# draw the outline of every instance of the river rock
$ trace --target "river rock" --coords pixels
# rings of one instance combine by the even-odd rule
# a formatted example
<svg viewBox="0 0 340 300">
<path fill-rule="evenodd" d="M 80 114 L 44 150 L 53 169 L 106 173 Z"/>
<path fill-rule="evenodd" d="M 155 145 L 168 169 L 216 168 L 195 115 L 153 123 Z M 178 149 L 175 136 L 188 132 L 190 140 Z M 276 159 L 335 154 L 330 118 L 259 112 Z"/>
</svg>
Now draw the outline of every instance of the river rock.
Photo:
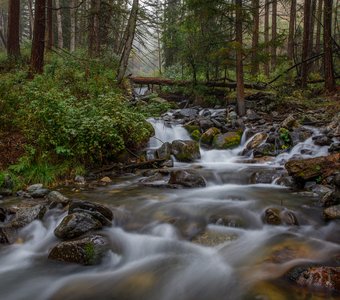
<svg viewBox="0 0 340 300">
<path fill-rule="evenodd" d="M 0 227 L 0 244 L 11 244 L 15 242 L 17 238 L 17 230 L 9 225 L 5 225 Z"/>
<path fill-rule="evenodd" d="M 260 132 L 260 133 L 255 134 L 249 142 L 247 143 L 246 148 L 249 152 L 249 150 L 253 150 L 258 147 L 267 139 L 268 135 L 268 134 L 264 132 Z"/>
<path fill-rule="evenodd" d="M 159 159 L 169 160 L 171 156 L 171 150 L 172 152 L 171 144 L 167 142 L 166 141 L 161 147 L 156 150 L 156 157 Z"/>
<path fill-rule="evenodd" d="M 172 142 L 172 153 L 178 161 L 185 162 L 192 162 L 196 160 L 201 158 L 200 149 L 199 150 L 199 145 L 198 143 L 194 141 L 177 140 Z"/>
<path fill-rule="evenodd" d="M 332 206 L 340 204 L 340 191 L 332 191 L 327 193 L 323 196 L 323 197 L 320 202 L 321 206 L 326 208 Z"/>
<path fill-rule="evenodd" d="M 338 142 L 331 144 L 330 148 L 327 150 L 331 153 L 339 153 L 340 151 L 340 143 Z"/>
<path fill-rule="evenodd" d="M 335 186 L 339 191 L 340 189 L 340 173 L 336 174 L 333 180 L 333 182 Z"/>
<path fill-rule="evenodd" d="M 222 215 L 218 214 L 216 215 L 211 215 L 208 219 L 208 223 L 222 226 L 233 227 L 243 227 L 246 225 L 245 224 L 244 220 L 240 217 L 236 215 Z"/>
<path fill-rule="evenodd" d="M 47 195 L 47 199 L 50 205 L 49 207 L 52 208 L 54 208 L 60 205 L 60 206 L 64 207 L 68 205 L 70 201 L 70 200 L 59 192 L 57 191 L 52 191 Z"/>
<path fill-rule="evenodd" d="M 275 156 L 276 154 L 275 146 L 273 144 L 267 143 L 263 143 L 265 144 L 262 144 L 258 147 L 254 149 L 253 154 L 255 158 L 257 158 L 267 156 Z"/>
<path fill-rule="evenodd" d="M 190 117 L 196 117 L 198 115 L 198 111 L 197 109 L 187 108 L 185 109 L 177 110 L 173 115 L 175 118 L 180 119 Z"/>
<path fill-rule="evenodd" d="M 30 193 L 30 194 L 32 198 L 43 198 L 49 194 L 50 192 L 50 190 L 44 188 L 40 188 Z"/>
<path fill-rule="evenodd" d="M 319 135 L 321 136 L 316 136 L 312 138 L 312 139 L 316 145 L 321 146 L 330 146 L 332 144 L 332 140 L 326 136 L 324 135 Z"/>
<path fill-rule="evenodd" d="M 214 126 L 214 124 L 210 119 L 206 118 L 200 118 L 198 121 L 200 129 L 201 127 L 202 132 L 203 132 Z"/>
<path fill-rule="evenodd" d="M 77 175 L 74 180 L 74 182 L 80 185 L 84 185 L 86 184 L 86 180 L 84 176 Z"/>
<path fill-rule="evenodd" d="M 281 124 L 281 127 L 285 128 L 289 130 L 294 130 L 292 129 L 297 128 L 301 126 L 298 121 L 297 121 L 293 115 L 289 115 Z"/>
<path fill-rule="evenodd" d="M 297 145 L 297 144 L 305 141 L 312 136 L 313 132 L 307 128 L 301 127 L 293 130 L 290 134 L 291 141 L 293 146 Z"/>
<path fill-rule="evenodd" d="M 298 285 L 302 287 L 308 288 L 308 290 L 312 290 L 317 291 L 329 293 L 330 292 L 340 292 L 340 267 L 316 266 L 304 266 L 300 267 L 296 267 L 288 273 L 288 278 L 293 281 Z"/>
<path fill-rule="evenodd" d="M 96 219 L 92 215 L 85 213 L 76 212 L 71 214 L 67 215 L 57 227 L 54 232 L 57 237 L 61 239 L 71 239 L 76 238 L 90 231 L 97 230 L 102 228 L 102 224 Z"/>
<path fill-rule="evenodd" d="M 339 219 L 340 217 L 340 205 L 335 205 L 324 209 L 323 214 L 323 215 L 326 220 L 330 220 Z"/>
<path fill-rule="evenodd" d="M 169 182 L 167 182 L 171 185 L 180 186 L 189 188 L 200 187 L 205 187 L 206 183 L 203 177 L 196 172 L 191 170 L 179 170 L 171 172 Z"/>
<path fill-rule="evenodd" d="M 301 183 L 317 178 L 320 182 L 324 179 L 336 173 L 340 168 L 340 153 L 336 153 L 328 156 L 312 158 L 310 159 L 295 160 L 291 160 L 284 165 L 290 175 L 298 182 Z"/>
<path fill-rule="evenodd" d="M 217 149 L 229 149 L 234 148 L 240 145 L 241 139 L 242 134 L 239 132 L 230 132 L 223 134 L 219 134 L 214 137 L 213 142 L 213 147 Z"/>
<path fill-rule="evenodd" d="M 202 135 L 200 140 L 203 145 L 210 146 L 212 144 L 214 137 L 218 134 L 220 134 L 220 130 L 218 128 L 214 127 L 210 128 L 202 134 Z"/>
<path fill-rule="evenodd" d="M 7 216 L 7 210 L 4 208 L 0 207 L 0 222 L 4 222 L 6 220 Z"/>
<path fill-rule="evenodd" d="M 43 184 L 33 184 L 35 185 L 31 185 L 26 188 L 26 190 L 28 193 L 32 193 L 39 189 L 42 189 L 43 188 Z"/>
<path fill-rule="evenodd" d="M 27 225 L 35 220 L 41 220 L 44 216 L 46 212 L 46 207 L 43 205 L 38 204 L 32 207 L 30 207 L 20 208 L 16 213 L 15 218 L 11 221 L 10 225 L 14 228 L 19 228 L 23 227 Z"/>
<path fill-rule="evenodd" d="M 298 221 L 294 213 L 291 211 L 284 209 L 283 210 L 276 208 L 269 208 L 267 209 L 266 209 L 262 217 L 264 223 L 271 225 L 289 225 L 287 226 L 294 225 L 299 225 Z"/>
<path fill-rule="evenodd" d="M 103 205 L 97 203 L 84 201 L 72 201 L 69 208 L 69 214 L 72 214 L 77 209 L 82 209 L 86 211 L 96 211 L 103 215 L 106 218 L 111 221 L 113 220 L 113 214 L 111 210 L 107 207 Z"/>
<path fill-rule="evenodd" d="M 74 263 L 84 265 L 93 265 L 99 263 L 102 258 L 106 252 L 109 248 L 108 241 L 103 237 L 99 235 L 92 235 L 84 238 L 69 241 L 65 241 L 60 243 L 53 248 L 49 254 L 48 258 L 54 260 L 70 263 Z"/>
</svg>

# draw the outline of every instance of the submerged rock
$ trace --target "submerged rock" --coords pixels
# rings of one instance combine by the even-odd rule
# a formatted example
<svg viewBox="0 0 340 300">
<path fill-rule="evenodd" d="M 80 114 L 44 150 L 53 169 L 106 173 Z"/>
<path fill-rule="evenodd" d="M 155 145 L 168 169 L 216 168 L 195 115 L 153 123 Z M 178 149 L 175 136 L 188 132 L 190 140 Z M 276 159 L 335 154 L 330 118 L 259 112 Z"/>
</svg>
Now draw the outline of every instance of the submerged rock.
<svg viewBox="0 0 340 300">
<path fill-rule="evenodd" d="M 76 212 L 69 215 L 67 215 L 57 227 L 54 232 L 57 237 L 61 239 L 71 239 L 76 238 L 90 231 L 97 230 L 102 228 L 102 224 L 95 218 L 91 214 L 85 213 Z"/>
<path fill-rule="evenodd" d="M 177 140 L 172 142 L 172 153 L 175 157 L 178 160 L 182 162 L 192 162 L 196 160 L 201 158 L 201 156 L 198 142 L 193 141 Z"/>
<path fill-rule="evenodd" d="M 203 177 L 194 171 L 190 170 L 177 170 L 170 173 L 170 179 L 168 183 L 171 185 L 178 185 L 184 187 L 190 188 L 199 187 L 205 187 L 206 183 Z"/>
<path fill-rule="evenodd" d="M 294 225 L 299 225 L 298 221 L 294 213 L 291 211 L 284 209 L 283 210 L 276 208 L 269 208 L 267 209 L 266 209 L 262 217 L 264 223 L 271 225 L 289 225 L 287 226 Z"/>
<path fill-rule="evenodd" d="M 299 286 L 308 288 L 315 291 L 329 292 L 340 292 L 340 267 L 318 266 L 303 267 L 296 267 L 288 273 L 288 278 L 294 282 Z"/>
<path fill-rule="evenodd" d="M 80 239 L 69 241 L 65 241 L 60 243 L 53 248 L 49 254 L 48 258 L 54 260 L 70 263 L 74 263 L 84 265 L 93 265 L 99 263 L 102 258 L 106 252 L 109 248 L 108 241 L 103 237 L 99 235 L 92 235 Z"/>
</svg>

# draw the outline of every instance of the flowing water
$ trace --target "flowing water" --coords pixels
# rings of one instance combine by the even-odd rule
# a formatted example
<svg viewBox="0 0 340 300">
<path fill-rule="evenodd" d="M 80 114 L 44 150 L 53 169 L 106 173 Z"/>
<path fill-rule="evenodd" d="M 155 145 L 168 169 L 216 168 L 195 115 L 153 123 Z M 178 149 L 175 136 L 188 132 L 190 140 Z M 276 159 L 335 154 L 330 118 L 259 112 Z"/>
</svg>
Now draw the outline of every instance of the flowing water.
<svg viewBox="0 0 340 300">
<path fill-rule="evenodd" d="M 168 300 L 270 299 L 324 299 L 316 295 L 312 295 L 296 288 L 282 275 L 294 266 L 310 263 L 328 263 L 335 254 L 339 253 L 340 229 L 338 222 L 326 223 L 322 220 L 321 210 L 316 205 L 318 199 L 299 195 L 286 188 L 272 184 L 253 184 L 253 175 L 262 172 L 275 174 L 283 168 L 279 163 L 295 153 L 296 148 L 274 161 L 261 164 L 247 164 L 238 154 L 244 146 L 245 140 L 240 148 L 226 151 L 202 150 L 202 159 L 192 164 L 175 163 L 175 168 L 194 168 L 205 177 L 208 187 L 183 190 L 147 187 L 140 185 L 141 175 L 128 175 L 114 179 L 113 183 L 104 187 L 75 192 L 63 187 L 60 191 L 72 198 L 99 202 L 112 207 L 118 207 L 117 226 L 105 229 L 102 233 L 110 239 L 111 249 L 100 265 L 86 267 L 55 262 L 47 259 L 49 251 L 58 241 L 52 231 L 66 214 L 60 211 L 49 211 L 43 222 L 35 221 L 21 231 L 19 241 L 13 245 L 0 248 L 0 298 L 8 300 L 85 299 Z M 169 124 L 159 120 L 151 120 L 156 132 L 156 138 L 152 138 L 149 147 L 155 149 L 163 142 L 190 138 L 181 125 Z M 274 226 L 264 225 L 260 216 L 267 207 L 282 207 L 294 211 L 301 226 Z M 215 216 L 227 219 L 225 226 L 208 224 L 208 219 Z M 316 155 L 322 155 L 324 149 L 314 149 Z M 119 224 L 122 219 L 127 220 L 123 229 Z M 307 146 L 312 144 L 307 140 Z"/>
</svg>

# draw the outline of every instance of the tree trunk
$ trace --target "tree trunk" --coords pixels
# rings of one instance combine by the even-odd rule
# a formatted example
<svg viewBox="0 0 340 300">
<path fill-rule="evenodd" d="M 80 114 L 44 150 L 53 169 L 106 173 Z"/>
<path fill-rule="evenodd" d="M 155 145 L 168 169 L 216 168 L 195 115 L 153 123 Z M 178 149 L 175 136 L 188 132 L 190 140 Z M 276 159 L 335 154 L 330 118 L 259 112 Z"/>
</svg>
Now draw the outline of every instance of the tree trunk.
<svg viewBox="0 0 340 300">
<path fill-rule="evenodd" d="M 30 75 L 34 77 L 34 74 L 43 72 L 44 59 L 45 41 L 45 36 L 46 14 L 46 0 L 35 0 L 35 16 L 33 38 L 32 45 L 31 58 L 31 62 Z"/>
<path fill-rule="evenodd" d="M 259 0 L 252 0 L 253 21 L 253 25 L 252 42 L 252 54 L 251 71 L 252 75 L 257 75 L 259 71 L 259 65 L 257 57 L 258 46 L 259 40 Z"/>
<path fill-rule="evenodd" d="M 296 16 L 296 0 L 292 0 L 291 2 L 290 13 L 289 27 L 288 46 L 288 58 L 291 60 L 293 60 L 294 56 L 294 38 L 295 34 Z"/>
<path fill-rule="evenodd" d="M 74 52 L 76 48 L 76 12 L 77 0 L 71 0 L 70 3 L 71 8 L 70 9 L 70 26 L 71 24 L 70 33 L 70 52 Z"/>
<path fill-rule="evenodd" d="M 304 23 L 303 40 L 302 57 L 302 61 L 304 61 L 308 59 L 309 52 L 310 24 L 310 18 L 311 4 L 311 0 L 305 0 L 304 3 Z M 304 62 L 301 67 L 301 87 L 305 88 L 307 86 L 308 68 L 308 63 Z"/>
<path fill-rule="evenodd" d="M 30 33 L 30 40 L 32 40 L 33 36 L 34 24 L 33 7 L 32 0 L 28 0 L 29 19 Z"/>
<path fill-rule="evenodd" d="M 272 3 L 272 37 L 271 56 L 271 70 L 274 70 L 276 66 L 277 55 L 276 50 L 277 29 L 277 0 L 273 0 Z"/>
<path fill-rule="evenodd" d="M 117 79 L 118 83 L 120 84 L 124 78 L 125 74 L 128 64 L 129 57 L 132 49 L 134 37 L 135 35 L 136 26 L 138 15 L 139 4 L 139 0 L 133 0 L 133 3 L 130 15 L 127 26 L 127 33 L 128 31 L 127 37 L 121 57 L 118 70 Z"/>
<path fill-rule="evenodd" d="M 100 27 L 100 23 L 99 16 L 101 1 L 99 0 L 91 0 L 91 10 L 90 23 L 89 28 L 90 26 L 89 39 L 89 56 L 92 57 L 99 55 L 100 51 L 100 31 L 99 33 Z"/>
<path fill-rule="evenodd" d="M 53 7 L 52 0 L 47 0 L 47 38 L 48 36 L 47 43 L 47 47 L 45 47 L 49 50 L 51 50 L 53 46 Z"/>
<path fill-rule="evenodd" d="M 9 2 L 8 15 L 8 28 L 7 49 L 7 53 L 9 58 L 13 58 L 15 59 L 19 57 L 20 57 L 20 44 L 19 39 L 20 17 L 20 0 L 10 0 Z"/>
<path fill-rule="evenodd" d="M 318 0 L 317 16 L 316 25 L 317 23 L 316 30 L 316 35 L 315 50 L 315 54 L 319 54 L 321 51 L 321 30 L 322 14 L 323 0 Z M 320 70 L 320 64 L 319 60 L 314 63 L 314 67 L 316 71 Z"/>
<path fill-rule="evenodd" d="M 243 14 L 242 9 L 242 0 L 236 0 L 236 22 L 235 26 L 236 30 L 236 40 L 238 49 L 236 55 L 236 70 L 237 86 L 236 90 L 237 96 L 237 103 L 238 113 L 241 117 L 245 115 L 245 108 L 244 89 L 243 66 L 243 53 L 242 48 L 243 44 L 242 29 Z"/>
<path fill-rule="evenodd" d="M 269 7 L 270 3 L 269 0 L 265 0 L 265 13 L 264 30 L 264 34 L 266 54 L 268 58 L 268 61 L 265 63 L 264 68 L 264 70 L 265 74 L 268 78 L 270 70 L 269 65 Z"/>
<path fill-rule="evenodd" d="M 62 18 L 61 9 L 60 10 L 61 5 L 60 4 L 60 0 L 55 0 L 56 7 L 57 11 L 57 23 L 58 41 L 58 48 L 62 49 L 64 47 L 63 36 Z"/>
<path fill-rule="evenodd" d="M 332 38 L 332 0 L 324 0 L 324 63 L 325 83 L 325 87 L 326 91 L 330 92 L 334 91 L 336 87 L 335 84 L 334 72 L 332 47 L 333 43 Z"/>
</svg>

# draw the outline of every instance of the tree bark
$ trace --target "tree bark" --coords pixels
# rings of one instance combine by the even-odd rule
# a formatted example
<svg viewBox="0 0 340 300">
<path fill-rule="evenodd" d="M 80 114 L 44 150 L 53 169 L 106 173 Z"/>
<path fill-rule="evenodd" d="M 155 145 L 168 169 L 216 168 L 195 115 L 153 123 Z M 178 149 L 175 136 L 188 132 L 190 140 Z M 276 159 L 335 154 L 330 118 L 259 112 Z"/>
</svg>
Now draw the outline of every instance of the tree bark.
<svg viewBox="0 0 340 300">
<path fill-rule="evenodd" d="M 128 64 L 129 57 L 132 49 L 135 33 L 139 7 L 139 0 L 133 0 L 133 3 L 130 15 L 127 26 L 127 33 L 128 31 L 127 39 L 124 46 L 123 53 L 122 53 L 119 65 L 117 76 L 117 80 L 119 84 L 121 83 L 125 75 L 125 74 Z"/>
<path fill-rule="evenodd" d="M 277 55 L 276 50 L 277 31 L 277 0 L 273 0 L 272 3 L 272 36 L 271 55 L 271 70 L 274 70 L 276 66 Z"/>
<path fill-rule="evenodd" d="M 19 39 L 20 31 L 20 0 L 10 0 L 9 2 L 8 15 L 8 28 L 7 49 L 7 53 L 9 58 L 13 58 L 15 59 L 19 57 L 20 57 L 20 37 Z"/>
<path fill-rule="evenodd" d="M 91 0 L 91 12 L 89 25 L 90 29 L 89 36 L 89 56 L 92 57 L 99 55 L 100 51 L 100 31 L 99 33 L 100 27 L 99 14 L 101 1 L 99 0 Z"/>
<path fill-rule="evenodd" d="M 243 21 L 242 4 L 242 0 L 236 0 L 236 21 L 235 25 L 236 29 L 236 40 L 238 49 L 236 55 L 236 70 L 237 86 L 236 90 L 237 96 L 237 105 L 238 113 L 241 117 L 245 115 L 245 102 L 244 95 L 243 60 L 243 53 L 242 49 L 243 45 L 242 26 Z"/>
<path fill-rule="evenodd" d="M 56 11 L 57 17 L 57 23 L 58 41 L 58 48 L 62 49 L 63 47 L 64 49 L 63 34 L 62 19 L 61 8 L 60 10 L 61 5 L 60 4 L 60 0 L 55 0 L 55 1 L 57 12 Z"/>
<path fill-rule="evenodd" d="M 33 38 L 32 45 L 31 58 L 30 75 L 34 77 L 34 74 L 43 72 L 44 61 L 45 39 L 46 12 L 46 0 L 35 0 L 35 16 Z"/>
<path fill-rule="evenodd" d="M 76 48 L 76 12 L 77 0 L 71 0 L 70 3 L 70 26 L 71 24 L 70 33 L 70 52 L 74 52 Z"/>
<path fill-rule="evenodd" d="M 269 0 L 265 0 L 265 13 L 264 30 L 265 48 L 266 51 L 265 51 L 268 58 L 268 60 L 266 63 L 265 62 L 264 69 L 265 74 L 268 78 L 270 70 L 269 65 L 269 7 L 270 3 Z"/>
<path fill-rule="evenodd" d="M 252 75 L 257 75 L 259 71 L 259 65 L 257 57 L 258 46 L 259 40 L 259 0 L 252 0 L 253 24 L 252 41 L 252 54 L 251 71 Z"/>
<path fill-rule="evenodd" d="M 294 38 L 295 34 L 296 16 L 296 0 L 292 0 L 291 2 L 290 13 L 289 29 L 288 44 L 288 58 L 291 60 L 293 60 L 294 56 Z"/>
<path fill-rule="evenodd" d="M 48 36 L 47 43 L 47 47 L 45 47 L 49 50 L 51 50 L 53 46 L 53 1 L 51 0 L 47 0 L 47 38 Z"/>
<path fill-rule="evenodd" d="M 315 54 L 319 54 L 321 51 L 321 30 L 322 14 L 323 0 L 318 0 L 317 16 L 316 25 L 316 33 L 315 50 Z M 317 61 L 314 64 L 315 71 L 320 70 L 320 65 L 319 61 Z"/>
<path fill-rule="evenodd" d="M 333 59 L 332 44 L 333 46 L 332 35 L 332 0 L 324 0 L 324 62 L 325 84 L 325 90 L 328 92 L 332 92 L 336 89 L 335 82 L 334 74 Z"/>
<path fill-rule="evenodd" d="M 308 68 L 308 64 L 306 60 L 308 59 L 310 41 L 309 43 L 310 35 L 310 20 L 311 4 L 311 0 L 305 0 L 304 3 L 304 23 L 303 40 L 302 57 L 302 61 L 306 61 L 303 64 L 302 63 L 301 72 L 301 87 L 305 88 L 307 86 Z"/>
<path fill-rule="evenodd" d="M 32 0 L 28 0 L 29 19 L 30 33 L 30 40 L 32 40 L 33 36 L 34 24 L 33 7 Z"/>
</svg>

